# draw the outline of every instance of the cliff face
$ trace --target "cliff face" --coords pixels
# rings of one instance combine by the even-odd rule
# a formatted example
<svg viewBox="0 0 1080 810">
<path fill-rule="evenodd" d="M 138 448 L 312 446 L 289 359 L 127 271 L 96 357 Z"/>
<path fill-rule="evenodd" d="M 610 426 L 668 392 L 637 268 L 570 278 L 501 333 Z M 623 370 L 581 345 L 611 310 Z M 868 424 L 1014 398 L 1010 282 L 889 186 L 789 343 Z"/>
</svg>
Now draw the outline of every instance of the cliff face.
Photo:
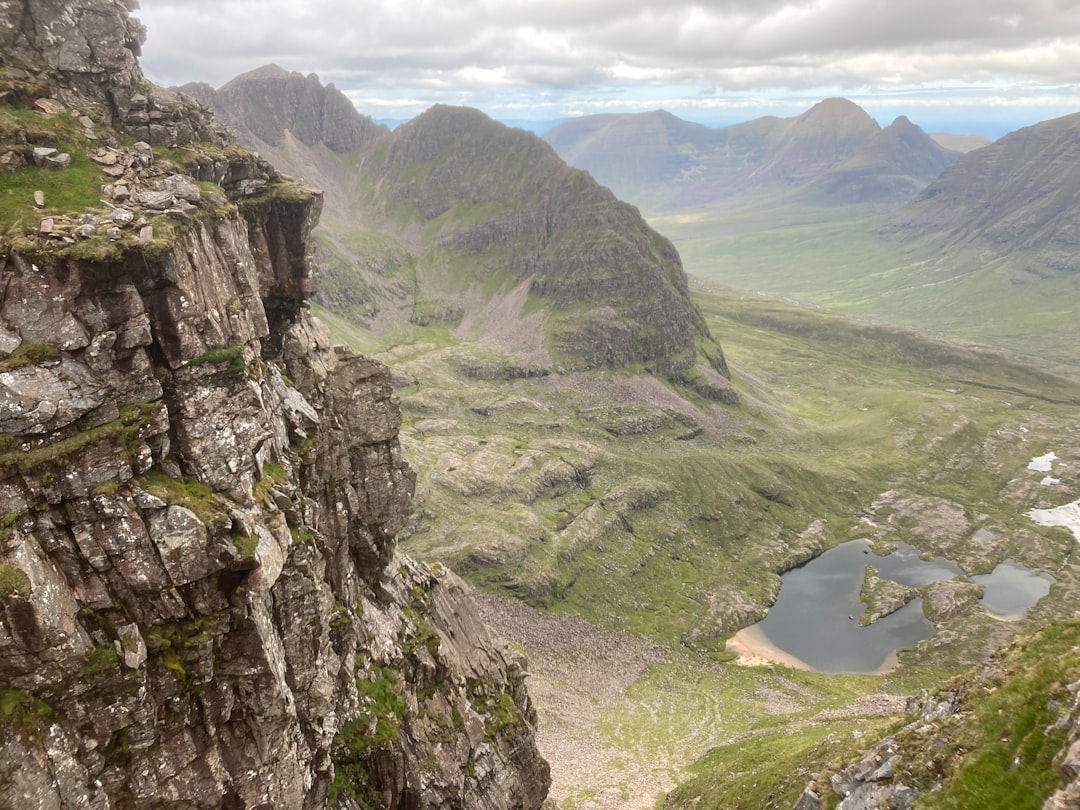
<svg viewBox="0 0 1080 810">
<path fill-rule="evenodd" d="M 507 659 L 472 615 L 468 597 L 454 576 L 431 571 L 395 553 L 394 538 L 408 514 L 414 479 L 397 442 L 400 415 L 385 366 L 335 349 L 304 303 L 313 286 L 306 243 L 322 201 L 237 147 L 195 145 L 170 161 L 147 146 L 121 147 L 112 135 L 125 85 L 147 88 L 133 62 L 113 87 L 98 48 L 70 75 L 34 45 L 63 23 L 73 44 L 131 35 L 124 7 L 105 1 L 77 4 L 25 4 L 0 3 L 4 42 L 26 45 L 5 73 L 9 101 L 21 102 L 48 88 L 47 115 L 24 130 L 4 129 L 5 149 L 18 156 L 41 132 L 90 113 L 95 128 L 70 148 L 76 164 L 101 141 L 114 143 L 99 179 L 110 208 L 28 215 L 9 224 L 0 259 L 0 757 L 0 807 L 293 807 L 524 808 L 540 807 L 550 779 L 533 741 L 534 717 L 520 663 Z M 207 119 L 179 117 L 170 132 L 213 133 Z M 52 222 L 82 222 L 75 230 L 38 224 L 44 215 Z"/>
</svg>

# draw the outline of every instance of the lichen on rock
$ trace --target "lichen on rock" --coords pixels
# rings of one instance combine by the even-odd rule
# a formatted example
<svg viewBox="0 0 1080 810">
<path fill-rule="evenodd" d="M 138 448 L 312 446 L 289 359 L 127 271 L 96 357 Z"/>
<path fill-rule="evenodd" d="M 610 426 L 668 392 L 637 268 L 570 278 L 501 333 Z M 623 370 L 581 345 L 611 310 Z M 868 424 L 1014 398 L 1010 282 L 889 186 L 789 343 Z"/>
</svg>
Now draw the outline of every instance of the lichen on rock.
<svg viewBox="0 0 1080 810">
<path fill-rule="evenodd" d="M 396 554 L 395 537 L 407 520 L 415 477 L 397 443 L 401 415 L 384 365 L 334 349 L 305 304 L 314 287 L 307 240 L 322 200 L 231 143 L 195 105 L 146 84 L 135 61 L 140 28 L 114 0 L 74 3 L 0 3 L 0 30 L 10 47 L 7 100 L 19 104 L 46 88 L 68 114 L 91 109 L 95 138 L 145 134 L 147 143 L 99 153 L 102 187 L 133 216 L 111 215 L 121 232 L 145 219 L 154 236 L 122 236 L 108 245 L 13 229 L 0 239 L 0 681 L 0 771 L 0 807 L 319 807 L 369 792 L 374 806 L 432 808 L 539 808 L 547 792 L 549 773 L 534 744 L 535 719 L 520 664 L 505 655 L 473 616 L 462 584 Z M 373 673 L 392 673 L 397 734 L 380 736 L 364 687 Z M 167 155 L 158 144 L 188 147 Z M 82 48 L 94 36 L 102 48 Z"/>
</svg>

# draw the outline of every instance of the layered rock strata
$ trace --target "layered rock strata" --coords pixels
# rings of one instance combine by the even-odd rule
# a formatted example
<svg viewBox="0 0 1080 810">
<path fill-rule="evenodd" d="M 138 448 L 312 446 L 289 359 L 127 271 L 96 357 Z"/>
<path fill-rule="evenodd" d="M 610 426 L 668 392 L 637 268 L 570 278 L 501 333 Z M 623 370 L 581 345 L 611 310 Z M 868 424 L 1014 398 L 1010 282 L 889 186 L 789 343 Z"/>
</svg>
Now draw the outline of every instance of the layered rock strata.
<svg viewBox="0 0 1080 810">
<path fill-rule="evenodd" d="M 549 773 L 534 744 L 535 714 L 526 694 L 522 664 L 503 654 L 474 616 L 461 583 L 396 554 L 394 539 L 408 515 L 414 479 L 397 442 L 400 414 L 385 366 L 334 347 L 305 304 L 313 286 L 307 239 L 321 208 L 320 195 L 297 186 L 242 149 L 222 143 L 213 124 L 183 101 L 170 125 L 148 123 L 143 146 L 122 147 L 117 128 L 134 135 L 135 89 L 156 98 L 134 62 L 138 29 L 120 2 L 0 3 L 9 104 L 32 106 L 41 93 L 58 121 L 88 116 L 94 139 L 114 144 L 97 151 L 103 207 L 64 215 L 112 219 L 120 206 L 156 232 L 151 238 L 42 230 L 39 221 L 9 223 L 0 258 L 0 769 L 0 807 L 189 808 L 538 808 L 546 795 Z M 170 161 L 155 145 L 190 144 Z"/>
</svg>

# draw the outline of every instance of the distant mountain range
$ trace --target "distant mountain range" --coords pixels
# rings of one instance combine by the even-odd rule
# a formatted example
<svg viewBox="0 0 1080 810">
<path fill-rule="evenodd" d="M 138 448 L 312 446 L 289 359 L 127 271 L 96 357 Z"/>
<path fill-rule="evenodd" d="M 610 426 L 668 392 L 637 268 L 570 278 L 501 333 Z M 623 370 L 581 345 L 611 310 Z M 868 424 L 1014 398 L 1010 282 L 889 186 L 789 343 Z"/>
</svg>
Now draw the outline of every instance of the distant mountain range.
<svg viewBox="0 0 1080 810">
<path fill-rule="evenodd" d="M 911 199 L 960 154 L 945 148 L 902 115 L 884 130 L 859 106 L 842 98 L 824 100 L 799 116 L 786 119 L 767 117 L 723 128 L 711 128 L 687 122 L 663 111 L 640 114 L 587 116 L 561 123 L 544 137 L 568 163 L 588 171 L 619 194 L 655 208 L 679 208 L 745 193 L 773 193 L 793 201 L 822 204 L 899 202 Z"/>
</svg>

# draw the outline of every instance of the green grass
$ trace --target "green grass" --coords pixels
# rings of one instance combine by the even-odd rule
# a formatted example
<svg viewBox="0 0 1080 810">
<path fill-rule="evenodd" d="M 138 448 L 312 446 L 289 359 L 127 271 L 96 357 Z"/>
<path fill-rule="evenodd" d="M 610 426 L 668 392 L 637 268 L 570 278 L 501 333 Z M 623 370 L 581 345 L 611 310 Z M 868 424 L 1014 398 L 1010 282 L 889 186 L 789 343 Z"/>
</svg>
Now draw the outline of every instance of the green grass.
<svg viewBox="0 0 1080 810">
<path fill-rule="evenodd" d="M 690 777 L 668 796 L 665 808 L 693 807 L 697 810 L 790 810 L 806 787 L 815 770 L 828 762 L 851 758 L 866 746 L 865 740 L 856 740 L 851 733 L 851 723 L 833 723 L 763 735 L 718 747 L 710 752 L 692 767 Z M 882 733 L 888 721 L 872 720 L 859 722 L 859 729 L 871 739 Z"/>
<path fill-rule="evenodd" d="M 0 194 L 0 238 L 5 235 L 9 238 L 28 228 L 36 228 L 40 219 L 55 214 L 96 210 L 100 205 L 100 187 L 102 180 L 101 168 L 90 160 L 81 144 L 85 143 L 78 120 L 67 114 L 46 117 L 30 110 L 0 106 L 0 144 L 13 141 L 19 131 L 24 130 L 32 143 L 53 142 L 60 153 L 69 153 L 72 159 L 70 168 L 59 170 L 41 169 L 29 161 L 27 166 L 13 173 L 6 174 Z M 37 189 L 44 193 L 45 209 L 37 210 L 32 196 Z"/>
<path fill-rule="evenodd" d="M 245 368 L 243 354 L 244 344 L 234 346 L 213 348 L 203 354 L 188 361 L 185 365 L 191 368 L 196 368 L 208 365 L 219 365 L 224 366 L 226 371 L 231 374 L 240 374 Z"/>
<path fill-rule="evenodd" d="M 160 415 L 162 403 L 142 403 L 121 407 L 119 418 L 103 425 L 77 432 L 72 435 L 52 443 L 23 450 L 12 436 L 0 436 L 0 468 L 14 469 L 24 474 L 53 475 L 91 446 L 106 442 L 121 446 L 130 454 L 136 453 L 142 445 L 141 432 Z"/>
<path fill-rule="evenodd" d="M 958 809 L 980 807 L 1041 808 L 1045 799 L 1061 785 L 1061 775 L 1054 760 L 1066 740 L 1066 730 L 1055 725 L 1060 710 L 1070 706 L 1074 698 L 1066 686 L 1080 678 L 1080 622 L 1074 620 L 1049 626 L 1031 638 L 1016 642 L 1000 657 L 1000 674 L 988 680 L 971 679 L 965 711 L 947 731 L 951 746 L 945 749 L 939 765 L 947 772 L 942 791 L 927 793 L 922 807 Z M 920 742 L 912 733 L 911 746 Z M 917 764 L 916 750 L 908 751 Z"/>
<path fill-rule="evenodd" d="M 372 755 L 379 750 L 398 744 L 401 734 L 401 727 L 408 710 L 403 698 L 400 677 L 396 670 L 388 667 L 372 670 L 374 680 L 365 673 L 359 673 L 356 678 L 358 705 L 355 715 L 344 722 L 335 736 L 331 753 L 334 764 L 334 775 L 327 798 L 327 806 L 334 806 L 342 795 L 362 804 L 379 801 L 381 796 L 374 795 L 369 769 L 373 766 Z"/>
<path fill-rule="evenodd" d="M 476 349 L 441 339 L 397 346 L 385 356 L 399 375 L 423 381 L 421 386 L 402 390 L 406 448 L 418 471 L 419 526 L 405 544 L 416 556 L 448 562 L 475 583 L 545 606 L 655 638 L 715 645 L 736 628 L 712 600 L 716 583 L 737 582 L 752 604 L 764 609 L 777 592 L 776 572 L 857 532 L 859 511 L 900 478 L 938 498 L 955 499 L 1010 526 L 1018 519 L 1000 495 L 1030 458 L 1027 446 L 993 438 L 1026 423 L 1025 409 L 1065 421 L 1080 392 L 1075 385 L 988 354 L 880 327 L 732 293 L 702 290 L 698 301 L 733 365 L 743 404 L 723 409 L 727 433 L 721 440 L 694 436 L 693 423 L 710 424 L 715 405 L 701 403 L 689 420 L 640 405 L 632 416 L 664 427 L 636 436 L 604 429 L 627 421 L 627 408 L 538 379 L 462 378 L 454 369 L 471 369 Z M 623 505 L 613 494 L 633 480 L 667 494 L 650 502 Z M 807 546 L 798 535 L 818 518 L 827 521 L 823 545 Z M 575 464 L 590 480 L 585 488 L 574 484 Z M 1052 430 L 1029 434 L 1032 442 L 1055 436 Z M 1019 540 L 1010 551 L 1027 554 Z M 606 378 L 631 381 L 627 373 Z"/>
<path fill-rule="evenodd" d="M 183 481 L 172 478 L 160 470 L 151 470 L 135 479 L 136 483 L 148 492 L 170 504 L 175 504 L 188 509 L 197 515 L 202 522 L 209 527 L 216 526 L 228 526 L 231 521 L 225 504 L 206 485 L 196 481 Z"/>
<path fill-rule="evenodd" d="M 1080 293 L 1080 283 L 1069 273 L 1029 273 L 1029 258 L 1023 255 L 991 258 L 975 250 L 953 250 L 929 239 L 916 240 L 882 230 L 883 214 L 874 209 L 795 206 L 768 199 L 756 201 L 721 202 L 699 209 L 655 214 L 649 222 L 676 243 L 688 272 L 702 279 L 862 317 L 914 328 L 925 332 L 997 346 L 1038 365 L 1075 377 L 1080 376 L 1080 356 L 1076 351 L 1080 330 L 1069 303 Z"/>
<path fill-rule="evenodd" d="M 96 647 L 81 671 L 84 676 L 91 676 L 101 674 L 115 673 L 120 668 L 120 658 L 114 647 L 109 644 Z"/>
<path fill-rule="evenodd" d="M 55 710 L 48 704 L 23 690 L 0 688 L 0 725 L 11 728 L 24 737 L 35 738 L 42 732 L 43 728 L 52 723 L 55 716 Z"/>
<path fill-rule="evenodd" d="M 29 576 L 20 568 L 6 564 L 0 564 L 0 598 L 6 598 L 17 597 L 25 599 L 30 597 L 32 590 Z"/>
<path fill-rule="evenodd" d="M 52 345 L 27 342 L 22 342 L 16 349 L 0 361 L 0 373 L 15 371 L 21 368 L 32 365 L 38 365 L 60 359 L 60 350 Z"/>
</svg>

